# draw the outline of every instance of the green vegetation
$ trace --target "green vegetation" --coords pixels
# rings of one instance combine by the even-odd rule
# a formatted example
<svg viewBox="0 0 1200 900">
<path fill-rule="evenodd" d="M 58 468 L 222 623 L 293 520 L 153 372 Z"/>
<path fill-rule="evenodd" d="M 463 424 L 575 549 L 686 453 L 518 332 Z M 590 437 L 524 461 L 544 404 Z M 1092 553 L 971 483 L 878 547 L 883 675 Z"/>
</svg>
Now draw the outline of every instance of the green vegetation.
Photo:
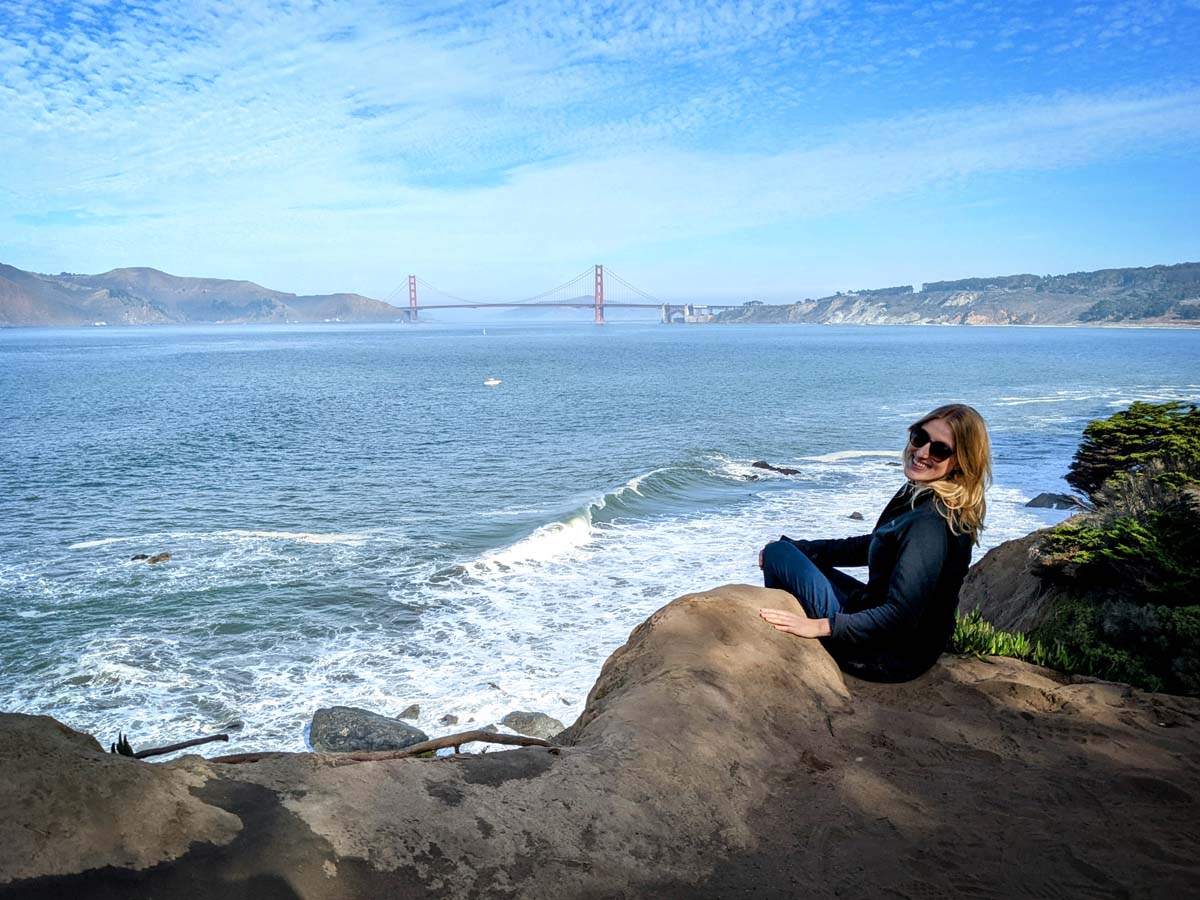
<svg viewBox="0 0 1200 900">
<path fill-rule="evenodd" d="M 1040 293 L 1074 295 L 1097 295 L 1097 301 L 1079 317 L 1083 321 L 1118 321 L 1165 315 L 1174 310 L 1183 317 L 1196 318 L 1182 313 L 1182 308 L 1200 296 L 1200 262 L 1139 268 L 1110 269 L 1040 277 L 1028 274 L 925 283 L 923 291 L 1007 291 L 1030 290 Z"/>
<path fill-rule="evenodd" d="M 1127 409 L 1106 419 L 1094 421 L 1085 428 L 1083 441 L 1075 455 L 1066 479 L 1071 486 L 1087 494 L 1098 504 L 1113 499 L 1109 495 L 1121 489 L 1121 482 L 1144 474 L 1153 462 L 1160 467 L 1154 474 L 1155 483 L 1177 488 L 1195 480 L 1200 470 L 1200 410 L 1194 405 L 1175 402 L 1158 404 L 1136 402 Z"/>
<path fill-rule="evenodd" d="M 1174 606 L 1197 602 L 1200 583 L 1200 558 L 1197 554 L 1197 513 L 1185 495 L 1136 514 L 1095 515 L 1096 521 L 1062 525 L 1051 533 L 1047 542 L 1053 566 L 1066 570 L 1076 581 L 1076 588 L 1102 592 L 1113 588 L 1149 603 Z"/>
<path fill-rule="evenodd" d="M 1166 316 L 1177 305 L 1173 300 L 1164 297 L 1151 295 L 1135 295 L 1101 299 L 1078 315 L 1081 322 L 1127 321 Z"/>
<path fill-rule="evenodd" d="M 1078 673 L 1126 683 L 1154 691 L 1162 690 L 1195 696 L 1200 695 L 1200 606 L 1192 605 L 1173 607 L 1140 603 L 1115 597 L 1099 599 L 1094 595 L 1062 597 L 1056 602 L 1050 620 L 1035 631 L 1031 639 L 1036 645 L 1049 644 L 1061 650 L 1065 665 L 1055 662 L 1048 665 L 1069 673 Z"/>
<path fill-rule="evenodd" d="M 1055 667 L 1151 689 L 1200 696 L 1200 468 L 1200 412 L 1195 405 L 1134 403 L 1130 408 L 1089 424 L 1070 468 L 1068 483 L 1092 497 L 1096 510 L 1055 528 L 1044 544 L 1043 575 L 1058 591 L 1049 619 L 1028 637 L 1033 644 L 1056 648 L 1064 663 Z"/>
<path fill-rule="evenodd" d="M 951 638 L 953 652 L 978 656 L 1005 656 L 1031 662 L 1035 664 L 1067 671 L 1073 669 L 1073 663 L 1062 644 L 1055 644 L 1048 648 L 1041 640 L 1032 640 L 1024 634 L 1000 631 L 984 619 L 979 609 L 967 615 L 957 614 L 955 628 Z"/>
</svg>

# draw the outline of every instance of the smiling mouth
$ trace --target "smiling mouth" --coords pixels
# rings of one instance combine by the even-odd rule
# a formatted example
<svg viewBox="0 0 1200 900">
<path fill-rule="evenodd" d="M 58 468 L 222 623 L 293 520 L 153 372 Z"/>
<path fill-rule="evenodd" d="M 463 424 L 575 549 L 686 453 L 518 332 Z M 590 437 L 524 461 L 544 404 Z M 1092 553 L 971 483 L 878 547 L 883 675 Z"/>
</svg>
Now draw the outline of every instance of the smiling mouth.
<svg viewBox="0 0 1200 900">
<path fill-rule="evenodd" d="M 915 469 L 924 470 L 928 470 L 934 467 L 933 462 L 924 462 L 918 459 L 915 453 L 910 456 L 909 465 Z"/>
</svg>

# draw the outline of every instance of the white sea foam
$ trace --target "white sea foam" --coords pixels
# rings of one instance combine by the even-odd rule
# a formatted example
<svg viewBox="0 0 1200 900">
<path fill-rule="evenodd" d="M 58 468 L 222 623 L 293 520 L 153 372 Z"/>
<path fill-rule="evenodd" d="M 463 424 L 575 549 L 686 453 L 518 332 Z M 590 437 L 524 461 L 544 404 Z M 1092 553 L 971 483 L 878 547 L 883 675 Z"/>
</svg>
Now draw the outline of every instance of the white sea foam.
<svg viewBox="0 0 1200 900">
<path fill-rule="evenodd" d="M 720 453 L 712 453 L 707 455 L 705 460 L 707 464 L 709 473 L 715 476 L 744 480 L 752 480 L 769 476 L 776 473 L 752 465 L 751 461 L 732 458 Z"/>
<path fill-rule="evenodd" d="M 140 542 L 147 544 L 171 541 L 227 541 L 231 539 L 256 538 L 266 540 L 291 541 L 314 544 L 333 544 L 358 545 L 370 539 L 370 535 L 353 533 L 343 534 L 331 534 L 241 529 L 232 529 L 216 532 L 170 532 L 141 535 L 113 537 L 74 543 L 67 547 L 71 550 L 90 549 L 120 543 Z"/>
<path fill-rule="evenodd" d="M 845 450 L 819 455 L 800 457 L 804 460 L 822 462 L 837 462 L 856 458 L 883 457 L 895 459 L 899 457 L 899 452 L 895 450 Z"/>
<path fill-rule="evenodd" d="M 670 471 L 665 467 L 660 467 L 639 475 L 635 476 L 615 491 L 618 496 L 626 490 L 641 494 L 641 486 L 647 479 Z"/>
<path fill-rule="evenodd" d="M 527 537 L 472 564 L 473 569 L 501 567 L 507 569 L 519 563 L 534 562 L 548 562 L 574 553 L 588 544 L 593 535 L 590 508 L 587 512 L 573 517 L 564 522 L 554 522 L 540 527 Z"/>
<path fill-rule="evenodd" d="M 113 537 L 102 539 L 73 543 L 67 548 L 71 550 L 88 549 L 108 545 L 132 541 L 143 540 L 138 536 L 132 536 L 128 537 Z"/>
<path fill-rule="evenodd" d="M 369 539 L 369 535 L 359 534 L 327 534 L 296 532 L 249 530 L 236 529 L 228 531 L 215 533 L 213 537 L 243 537 L 294 541 L 315 544 L 334 544 L 357 545 L 362 543 Z"/>
<path fill-rule="evenodd" d="M 990 403 L 993 407 L 1016 407 L 1025 405 L 1099 402 L 1110 407 L 1125 407 L 1134 402 L 1148 402 L 1157 403 L 1173 401 L 1194 402 L 1200 393 L 1200 385 L 1170 385 L 1131 391 L 1125 387 L 1103 388 L 1093 387 L 1023 395 L 1016 394 L 997 397 Z"/>
</svg>

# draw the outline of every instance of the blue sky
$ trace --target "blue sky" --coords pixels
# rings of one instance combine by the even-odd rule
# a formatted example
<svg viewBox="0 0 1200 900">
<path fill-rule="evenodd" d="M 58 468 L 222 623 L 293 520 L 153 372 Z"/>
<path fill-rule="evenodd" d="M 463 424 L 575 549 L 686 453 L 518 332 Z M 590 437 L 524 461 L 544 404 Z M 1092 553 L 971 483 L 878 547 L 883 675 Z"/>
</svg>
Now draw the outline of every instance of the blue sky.
<svg viewBox="0 0 1200 900">
<path fill-rule="evenodd" d="M 537 294 L 599 261 L 657 297 L 783 302 L 840 290 L 989 274 L 1052 273 L 1200 259 L 1200 0 L 1145 2 L 684 2 L 503 2 L 426 5 L 359 2 L 37 2 L 0 0 L 0 261 L 37 272 L 94 272 L 142 264 L 178 274 L 250 279 L 280 290 L 388 295 L 412 273 L 461 297 L 511 299 Z"/>
</svg>

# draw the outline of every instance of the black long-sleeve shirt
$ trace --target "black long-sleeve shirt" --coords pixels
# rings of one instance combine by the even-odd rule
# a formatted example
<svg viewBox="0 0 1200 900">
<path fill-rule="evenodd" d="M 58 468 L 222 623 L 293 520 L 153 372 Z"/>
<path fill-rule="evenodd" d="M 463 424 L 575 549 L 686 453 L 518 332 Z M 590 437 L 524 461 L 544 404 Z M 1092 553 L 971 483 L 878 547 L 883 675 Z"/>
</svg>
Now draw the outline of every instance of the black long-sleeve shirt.
<svg viewBox="0 0 1200 900">
<path fill-rule="evenodd" d="M 913 503 L 911 486 L 906 484 L 888 503 L 870 534 L 844 539 L 803 541 L 787 538 L 821 569 L 868 565 L 868 582 L 851 591 L 840 612 L 831 618 L 831 635 L 825 644 L 847 671 L 878 680 L 906 680 L 928 669 L 937 660 L 953 630 L 959 590 L 969 566 L 973 539 L 969 534 L 954 535 L 934 505 L 932 492 L 926 492 Z"/>
</svg>

